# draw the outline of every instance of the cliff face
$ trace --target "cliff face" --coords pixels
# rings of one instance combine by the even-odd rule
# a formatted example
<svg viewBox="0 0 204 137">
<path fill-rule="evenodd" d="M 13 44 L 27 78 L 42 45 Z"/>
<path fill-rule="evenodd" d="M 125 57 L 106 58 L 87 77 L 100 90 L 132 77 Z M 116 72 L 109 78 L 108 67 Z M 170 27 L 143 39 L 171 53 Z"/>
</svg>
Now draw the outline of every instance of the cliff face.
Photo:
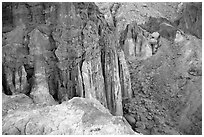
<svg viewBox="0 0 204 137">
<path fill-rule="evenodd" d="M 8 16 L 3 23 L 3 28 L 10 27 L 11 31 L 4 30 L 5 40 L 3 44 L 3 78 L 4 80 L 3 87 L 6 94 L 18 94 L 23 92 L 31 97 L 36 104 L 45 104 L 50 105 L 57 102 L 61 103 L 77 96 L 93 99 L 97 99 L 115 115 L 122 115 L 122 97 L 131 97 L 131 87 L 128 69 L 125 60 L 124 54 L 122 50 L 118 51 L 118 41 L 113 31 L 111 31 L 103 16 L 99 11 L 97 7 L 94 3 L 9 3 L 4 3 L 3 5 L 5 10 L 3 14 Z"/>
<path fill-rule="evenodd" d="M 202 134 L 202 93 L 201 95 L 202 64 L 201 51 L 202 35 L 201 31 L 202 25 L 202 3 L 82 3 L 44 3 L 34 2 L 32 3 L 3 3 L 3 11 L 2 66 L 2 75 L 3 99 L 7 99 L 7 95 L 15 98 L 23 94 L 22 101 L 28 101 L 28 105 L 37 106 L 46 106 L 55 105 L 70 100 L 74 97 L 80 97 L 92 100 L 97 100 L 114 115 L 120 116 L 124 115 L 134 130 L 143 134 Z M 17 101 L 17 108 L 23 106 L 30 107 L 15 100 L 11 105 L 11 109 Z M 7 107 L 3 114 L 7 114 Z"/>
</svg>

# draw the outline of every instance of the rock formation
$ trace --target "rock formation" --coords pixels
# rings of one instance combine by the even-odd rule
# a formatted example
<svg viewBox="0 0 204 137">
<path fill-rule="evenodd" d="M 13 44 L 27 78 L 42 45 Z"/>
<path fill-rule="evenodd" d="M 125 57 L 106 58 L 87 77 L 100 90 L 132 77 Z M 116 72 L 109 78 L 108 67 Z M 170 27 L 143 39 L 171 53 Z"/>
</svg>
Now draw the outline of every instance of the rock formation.
<svg viewBox="0 0 204 137">
<path fill-rule="evenodd" d="M 14 3 L 6 5 L 4 6 L 10 6 L 4 14 L 9 13 L 11 21 L 11 23 L 15 29 L 11 32 L 5 33 L 5 44 L 3 47 L 3 63 L 5 84 L 3 84 L 6 94 L 12 94 L 25 93 L 31 97 L 36 104 L 45 104 L 50 105 L 55 104 L 55 101 L 60 102 L 67 101 L 76 96 L 99 100 L 103 105 L 109 109 L 112 114 L 117 115 L 123 115 L 122 110 L 122 94 L 125 97 L 131 97 L 132 92 L 131 87 L 129 73 L 123 52 L 118 53 L 118 42 L 114 32 L 112 32 L 110 27 L 106 22 L 104 17 L 99 11 L 97 6 L 93 3 Z M 16 51 L 25 52 L 16 55 Z M 15 48 L 10 49 L 12 45 L 16 45 Z"/>
<path fill-rule="evenodd" d="M 202 98 L 201 89 L 202 70 L 201 47 L 202 39 L 202 3 L 170 3 L 166 2 L 158 3 L 96 3 L 70 2 L 66 3 L 58 2 L 3 2 L 2 7 L 2 70 L 3 124 L 3 134 L 114 134 L 128 134 L 133 132 L 120 124 L 115 125 L 112 115 L 117 116 L 124 116 L 134 130 L 143 134 L 201 134 L 202 124 Z M 101 113 L 91 105 L 85 106 L 98 101 L 104 107 Z M 59 114 L 58 110 L 63 115 L 53 123 L 53 117 Z M 73 120 L 71 125 L 62 122 L 62 119 Z M 95 122 L 91 120 L 99 121 L 94 127 L 89 124 Z M 70 118 L 66 113 L 70 109 Z M 104 126 L 98 123 L 105 121 Z M 44 119 L 39 123 L 41 115 Z M 19 122 L 15 117 L 22 118 Z M 96 116 L 103 114 L 102 118 Z M 86 117 L 84 122 L 82 116 Z M 34 119 L 30 123 L 29 119 Z"/>
<path fill-rule="evenodd" d="M 124 115 L 135 131 L 145 134 L 201 134 L 201 125 L 202 117 L 200 113 L 202 104 L 201 101 L 201 78 L 202 74 L 201 67 L 202 61 L 201 56 L 201 40 L 196 38 L 201 38 L 201 29 L 196 29 L 201 27 L 201 10 L 201 3 L 176 3 L 163 3 L 111 3 L 107 6 L 100 3 L 98 5 L 102 12 L 110 10 L 114 19 L 120 47 L 124 51 L 127 62 L 131 80 L 131 86 L 133 93 L 133 98 L 131 99 L 123 100 L 124 110 Z M 110 5 L 118 5 L 118 8 L 114 11 Z M 135 123 L 132 122 L 134 117 L 136 119 Z M 157 11 L 162 11 L 160 16 Z M 197 98 L 192 102 L 191 98 Z M 170 9 L 171 6 L 176 8 Z M 176 16 L 172 15 L 180 14 Z"/>
<path fill-rule="evenodd" d="M 72 99 L 59 105 L 53 106 L 49 106 L 41 108 L 37 108 L 30 110 L 21 110 L 13 111 L 8 114 L 4 117 L 2 122 L 3 126 L 2 133 L 5 135 L 64 135 L 126 135 L 128 134 L 133 135 L 137 135 L 131 128 L 123 117 L 119 116 L 112 116 L 108 110 L 97 101 L 81 98 L 76 97 Z"/>
<path fill-rule="evenodd" d="M 180 17 L 179 15 L 175 21 L 174 21 L 177 26 L 185 32 L 190 34 L 194 35 L 199 38 L 202 39 L 202 3 L 196 2 L 198 3 L 193 3 L 194 2 L 190 3 L 181 3 L 182 5 L 180 9 Z"/>
<path fill-rule="evenodd" d="M 34 104 L 33 100 L 24 94 L 13 95 L 11 96 L 5 95 L 3 92 L 2 94 L 2 117 L 6 116 L 9 113 L 13 111 L 15 111 L 19 109 L 23 109 L 26 110 L 34 108 L 35 105 Z"/>
</svg>

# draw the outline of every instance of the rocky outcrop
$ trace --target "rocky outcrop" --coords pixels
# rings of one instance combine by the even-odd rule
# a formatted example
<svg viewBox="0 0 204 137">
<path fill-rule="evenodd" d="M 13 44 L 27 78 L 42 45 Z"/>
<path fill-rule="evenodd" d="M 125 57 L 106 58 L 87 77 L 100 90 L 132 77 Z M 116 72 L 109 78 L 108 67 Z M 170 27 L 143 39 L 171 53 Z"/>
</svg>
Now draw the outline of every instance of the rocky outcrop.
<svg viewBox="0 0 204 137">
<path fill-rule="evenodd" d="M 177 26 L 185 32 L 193 35 L 197 37 L 198 38 L 202 39 L 202 3 L 198 2 L 193 3 L 193 2 L 191 3 L 180 3 L 182 4 L 180 10 L 180 16 L 174 21 Z"/>
<path fill-rule="evenodd" d="M 7 94 L 28 93 L 28 86 L 27 75 L 24 64 L 27 62 L 27 58 L 26 60 L 28 53 L 27 48 L 24 44 L 24 40 L 23 39 L 25 30 L 25 26 L 23 25 L 18 27 L 12 31 L 8 33 L 7 34 L 6 44 L 7 45 L 3 46 L 2 54 L 3 62 L 3 78 L 5 83 L 3 83 L 3 85 Z"/>
<path fill-rule="evenodd" d="M 47 107 L 30 110 L 22 110 L 14 111 L 10 113 L 4 117 L 2 123 L 3 127 L 2 132 L 3 134 L 12 135 L 16 134 L 23 135 L 112 135 L 120 135 L 129 134 L 134 135 L 138 134 L 134 132 L 123 117 L 119 116 L 112 116 L 107 109 L 103 106 L 97 101 L 81 98 L 77 98 L 75 97 L 67 102 L 63 102 L 62 104 L 54 106 L 47 106 Z"/>
<path fill-rule="evenodd" d="M 131 86 L 133 93 L 133 99 L 127 103 L 125 97 L 123 101 L 124 109 L 124 115 L 135 131 L 145 134 L 201 134 L 201 127 L 202 116 L 199 114 L 195 115 L 195 113 L 201 111 L 201 78 L 202 74 L 201 67 L 201 41 L 190 35 L 193 35 L 201 39 L 199 32 L 196 30 L 199 25 L 201 29 L 201 7 L 200 3 L 147 3 L 99 3 L 98 5 L 102 13 L 109 13 L 110 11 L 116 28 L 119 44 L 125 55 L 130 73 L 131 81 Z M 113 5 L 118 5 L 118 8 L 114 11 Z M 160 14 L 156 14 L 158 11 L 165 11 Z M 192 102 L 191 98 L 196 98 L 196 100 Z M 178 18 L 177 17 L 179 13 L 183 13 Z M 165 12 L 171 9 L 171 13 Z M 133 13 L 138 17 L 133 17 Z M 185 33 L 192 34 L 187 36 Z M 149 9 L 152 9 L 150 14 Z M 144 12 L 146 15 L 142 16 Z M 193 26 L 189 24 L 194 23 Z M 144 24 L 141 24 L 142 20 Z"/>
<path fill-rule="evenodd" d="M 124 83 L 125 84 L 121 84 L 122 96 L 123 100 L 125 98 L 132 98 L 133 95 L 132 94 L 131 82 L 130 75 L 129 71 L 128 66 L 125 59 L 125 55 L 123 51 L 124 50 L 119 50 L 121 51 L 118 51 L 119 68 L 120 83 Z"/>
<path fill-rule="evenodd" d="M 93 100 L 97 100 L 105 107 L 109 110 L 112 115 L 124 115 L 134 130 L 146 134 L 179 134 L 178 131 L 184 134 L 201 134 L 201 123 L 202 119 L 201 114 L 201 78 L 202 74 L 201 65 L 201 41 L 191 35 L 201 38 L 201 16 L 201 7 L 200 3 L 116 3 L 69 3 L 42 3 L 38 2 L 26 3 L 15 3 L 3 3 L 3 15 L 2 66 L 3 94 L 3 98 L 8 98 L 7 95 L 21 96 L 23 94 L 29 96 L 28 103 L 31 97 L 34 105 L 43 106 L 55 105 L 62 102 L 62 107 L 68 101 L 74 97 L 81 97 Z M 19 134 L 22 130 L 17 123 L 18 128 L 12 128 L 8 132 Z M 41 131 L 37 129 L 36 133 L 51 133 L 50 129 L 46 127 L 46 131 Z M 175 21 L 176 13 L 182 13 Z M 27 114 L 32 112 L 33 106 L 31 108 Z M 28 130 L 28 134 L 36 132 Z M 25 110 L 20 108 L 19 113 Z M 187 36 L 185 33 L 192 34 Z M 45 109 L 54 107 L 50 106 Z M 7 114 L 6 108 L 4 113 Z M 85 133 L 89 134 L 89 130 Z"/>
<path fill-rule="evenodd" d="M 113 33 L 111 37 L 111 35 L 108 35 L 110 36 L 105 38 L 109 40 L 109 42 L 110 42 L 108 47 L 105 47 L 105 71 L 104 69 L 105 74 L 104 74 L 106 86 L 107 98 L 108 108 L 114 113 L 112 114 L 119 115 L 123 115 L 123 111 L 119 108 L 122 108 L 122 100 L 121 85 L 119 77 L 119 73 L 118 58 L 116 47 L 116 42 L 117 42 L 114 38 Z M 114 44 L 115 46 L 115 47 L 113 46 Z M 110 65 L 111 64 L 113 65 Z"/>
<path fill-rule="evenodd" d="M 13 95 L 11 96 L 5 95 L 3 92 L 2 94 L 2 117 L 4 117 L 9 113 L 10 113 L 19 109 L 19 110 L 21 109 L 26 110 L 34 108 L 35 105 L 34 104 L 33 100 L 24 94 Z"/>
<path fill-rule="evenodd" d="M 53 53 L 49 53 L 52 47 L 50 45 L 49 41 L 49 37 L 44 34 L 44 36 L 38 29 L 34 29 L 29 35 L 30 35 L 30 39 L 29 48 L 30 55 L 32 55 L 34 59 L 34 79 L 30 95 L 31 99 L 32 97 L 33 99 L 36 104 L 49 105 L 56 104 L 54 99 L 51 95 L 49 91 L 49 88 L 48 81 L 46 73 L 46 68 L 48 71 L 48 67 L 47 62 L 50 63 L 49 60 L 50 56 L 48 55 Z"/>
<path fill-rule="evenodd" d="M 160 36 L 163 36 L 162 33 L 158 32 L 149 32 L 145 30 L 141 27 L 135 22 L 132 23 L 127 25 L 125 29 L 126 30 L 121 31 L 121 33 L 119 33 L 119 41 L 121 49 L 124 51 L 125 57 L 129 60 L 144 60 L 150 57 L 156 53 L 159 47 L 159 45 L 158 40 Z"/>
<path fill-rule="evenodd" d="M 106 2 L 98 2 L 94 3 L 98 6 L 100 12 L 103 13 L 104 17 L 108 24 L 111 28 L 115 27 L 116 24 L 114 24 L 114 16 L 112 10 L 111 10 L 115 4 L 116 3 Z"/>
<path fill-rule="evenodd" d="M 125 115 L 126 112 L 135 114 L 135 118 L 140 120 L 136 122 L 136 126 L 135 130 L 144 134 L 176 134 L 176 132 L 168 132 L 169 128 L 177 129 L 180 133 L 185 134 L 201 134 L 201 123 L 202 115 L 197 113 L 202 110 L 201 108 L 202 104 L 201 85 L 201 75 L 202 77 L 201 64 L 202 61 L 201 56 L 201 41 L 193 36 L 185 35 L 181 34 L 177 34 L 176 40 L 175 44 L 163 38 L 160 38 L 159 43 L 161 45 L 157 53 L 150 58 L 142 62 L 137 61 L 133 62 L 133 60 L 130 65 L 130 72 L 132 84 L 133 92 L 135 97 L 134 102 L 132 99 L 132 103 L 125 103 L 130 105 L 126 106 Z M 155 119 L 159 119 L 160 131 L 155 127 L 149 127 L 149 124 L 157 125 L 156 121 Z M 162 122 L 168 124 L 168 126 L 163 126 Z M 137 102 L 137 104 L 138 108 L 133 105 Z M 143 125 L 145 121 L 148 124 Z M 142 123 L 143 127 L 138 125 Z M 158 117 L 154 119 L 154 115 L 155 116 Z M 161 105 L 156 104 L 157 102 Z M 139 101 L 141 98 L 141 102 Z M 158 112 L 154 111 L 158 110 Z M 141 119 L 141 123 L 139 122 Z"/>
<path fill-rule="evenodd" d="M 175 39 L 176 33 L 178 29 L 174 24 L 174 23 L 170 21 L 165 18 L 158 18 L 150 17 L 148 21 L 145 24 L 141 25 L 141 27 L 151 33 L 158 32 L 160 35 L 161 36 L 171 41 L 173 41 Z"/>
<path fill-rule="evenodd" d="M 114 111 L 121 111 L 117 115 L 122 115 L 122 112 L 121 95 L 120 83 L 118 77 L 119 77 L 118 68 L 116 46 L 116 39 L 110 31 L 106 23 L 103 18 L 99 13 L 93 3 L 77 3 L 64 5 L 62 2 L 60 10 L 59 30 L 63 27 L 61 37 L 59 37 L 59 31 L 53 31 L 54 40 L 60 42 L 57 46 L 56 55 L 59 60 L 58 65 L 60 72 L 61 83 L 60 87 L 63 87 L 63 91 L 59 90 L 59 95 L 63 96 L 63 98 L 68 97 L 62 100 L 67 100 L 75 96 L 81 96 L 87 98 L 95 98 L 99 100 L 103 105 L 108 107 L 112 114 L 117 113 Z M 117 83 L 110 85 L 117 77 Z M 114 54 L 105 55 L 110 52 L 113 52 Z M 67 10 L 66 12 L 65 7 L 69 7 Z M 64 90 L 68 92 L 70 93 L 64 93 Z M 116 107 L 119 103 L 120 107 Z M 117 90 L 114 86 L 118 87 Z M 115 100 L 112 100 L 114 96 Z M 110 79 L 107 77 L 112 77 Z M 108 38 L 111 37 L 112 39 Z"/>
<path fill-rule="evenodd" d="M 199 3 L 180 3 L 178 6 L 178 9 L 180 6 L 180 8 L 177 14 L 179 14 L 173 18 L 175 19 L 169 20 L 167 18 L 161 17 L 158 18 L 158 17 L 151 16 L 142 26 L 148 31 L 152 33 L 152 32 L 156 31 L 160 32 L 160 35 L 164 35 L 162 36 L 166 38 L 171 40 L 175 39 L 176 32 L 177 30 L 181 30 L 185 32 L 186 33 L 196 36 L 198 38 L 202 39 L 202 32 L 200 28 L 202 28 L 202 12 L 201 14 L 202 8 L 202 4 L 198 2 Z M 172 36 L 170 37 L 170 39 L 168 35 Z M 180 4 L 181 4 L 183 5 L 181 6 Z"/>
<path fill-rule="evenodd" d="M 117 38 L 109 22 L 107 23 L 104 16 L 99 11 L 98 7 L 93 3 L 13 3 L 10 7 L 12 10 L 12 15 L 18 16 L 18 18 L 13 18 L 13 24 L 16 28 L 12 31 L 5 34 L 5 45 L 3 49 L 4 70 L 3 74 L 4 74 L 5 83 L 3 84 L 6 94 L 15 94 L 24 93 L 30 96 L 36 104 L 42 104 L 51 105 L 57 103 L 54 101 L 61 103 L 77 96 L 99 100 L 103 105 L 109 109 L 112 114 L 117 115 L 122 115 L 122 98 L 132 96 L 129 74 L 123 53 L 118 51 L 119 46 Z M 15 53 L 17 50 L 26 52 L 18 55 Z M 17 46 L 11 50 L 11 44 Z M 25 50 L 20 50 L 22 48 Z"/>
<path fill-rule="evenodd" d="M 126 28 L 127 24 L 131 24 L 133 22 L 137 22 L 137 24 L 143 24 L 147 21 L 149 17 L 156 17 L 154 18 L 164 17 L 164 15 L 153 8 L 144 3 L 139 3 L 141 2 L 135 3 L 125 2 L 127 3 L 122 3 L 118 5 L 120 5 L 119 8 L 116 8 L 116 13 L 114 14 L 116 23 L 115 23 L 117 27 L 118 32 L 120 32 Z"/>
</svg>

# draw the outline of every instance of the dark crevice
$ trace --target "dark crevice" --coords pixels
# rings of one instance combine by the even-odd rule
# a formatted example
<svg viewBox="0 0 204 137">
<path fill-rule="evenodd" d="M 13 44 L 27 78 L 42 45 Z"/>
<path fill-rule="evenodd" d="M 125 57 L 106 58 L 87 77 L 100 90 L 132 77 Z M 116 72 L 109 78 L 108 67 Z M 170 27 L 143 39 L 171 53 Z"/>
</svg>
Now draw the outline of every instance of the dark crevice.
<svg viewBox="0 0 204 137">
<path fill-rule="evenodd" d="M 124 81 L 123 76 L 123 71 L 121 67 L 122 67 L 120 62 L 119 55 L 118 57 L 118 68 L 119 76 L 121 87 L 121 93 L 123 98 L 124 94 L 124 83 L 123 85 Z"/>
<path fill-rule="evenodd" d="M 102 73 L 104 80 L 104 84 L 105 82 L 106 77 L 105 74 L 105 53 L 104 49 L 105 51 L 104 47 L 101 47 L 101 63 L 102 69 Z"/>
<path fill-rule="evenodd" d="M 85 59 L 83 57 L 81 61 L 79 64 L 80 70 L 80 74 L 78 75 L 81 75 L 82 82 L 82 86 L 83 90 L 82 88 L 83 92 L 82 90 L 83 94 L 83 97 L 85 97 L 85 87 L 83 79 L 82 70 L 82 66 Z"/>
<path fill-rule="evenodd" d="M 8 83 L 7 83 L 5 69 L 3 65 L 2 66 L 2 86 L 5 94 L 8 95 L 12 95 L 12 93 L 8 87 Z"/>
</svg>

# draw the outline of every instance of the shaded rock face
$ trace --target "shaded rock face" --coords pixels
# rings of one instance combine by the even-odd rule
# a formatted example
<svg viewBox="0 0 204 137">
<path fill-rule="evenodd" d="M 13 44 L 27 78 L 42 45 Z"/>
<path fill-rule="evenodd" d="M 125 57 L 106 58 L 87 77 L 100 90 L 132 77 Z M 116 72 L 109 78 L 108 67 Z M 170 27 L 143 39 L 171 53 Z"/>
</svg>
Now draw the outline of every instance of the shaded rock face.
<svg viewBox="0 0 204 137">
<path fill-rule="evenodd" d="M 165 18 L 158 18 L 150 17 L 148 21 L 144 24 L 143 24 L 140 26 L 146 30 L 151 33 L 156 32 L 158 32 L 160 35 L 161 36 L 171 41 L 173 41 L 176 37 L 176 33 L 178 29 L 177 28 L 173 23 L 173 22 L 170 21 Z"/>
<path fill-rule="evenodd" d="M 75 97 L 67 102 L 63 102 L 62 104 L 54 106 L 50 106 L 31 110 L 25 111 L 27 110 L 22 110 L 14 111 L 3 118 L 3 127 L 2 131 L 4 135 L 6 134 L 15 135 L 13 134 L 26 135 L 84 135 L 112 135 L 110 134 L 119 135 L 126 134 L 137 135 L 131 128 L 123 117 L 119 116 L 112 116 L 107 109 L 103 106 L 97 101 L 81 98 L 77 98 Z"/>
<path fill-rule="evenodd" d="M 160 35 L 170 40 L 175 39 L 176 32 L 179 28 L 180 29 L 186 33 L 193 35 L 200 39 L 202 39 L 202 4 L 198 2 L 196 3 L 187 3 L 183 4 L 183 5 L 175 19 L 169 20 L 165 18 L 161 17 L 160 18 L 150 17 L 148 21 L 143 25 L 142 26 L 147 30 L 152 33 L 152 32 L 156 31 L 160 32 Z"/>
<path fill-rule="evenodd" d="M 198 38 L 202 39 L 202 3 L 198 2 L 194 3 L 183 3 L 183 7 L 181 9 L 181 15 L 174 21 L 177 26 L 181 29 L 185 31 L 187 33 L 189 33 L 197 37 Z"/>
<path fill-rule="evenodd" d="M 112 114 L 117 115 L 123 115 L 122 110 L 122 98 L 130 98 L 132 95 L 129 72 L 127 68 L 127 65 L 122 51 L 119 52 L 119 45 L 114 31 L 112 31 L 110 25 L 106 21 L 104 16 L 99 11 L 98 7 L 93 3 L 40 3 L 4 3 L 4 7 L 3 14 L 10 16 L 8 18 L 4 17 L 4 27 L 8 26 L 6 24 L 8 21 L 12 27 L 11 31 L 4 33 L 3 50 L 3 85 L 5 94 L 9 95 L 23 93 L 32 98 L 35 104 L 50 105 L 67 101 L 74 97 L 78 96 L 86 98 L 95 99 L 99 100 L 103 105 L 109 109 Z"/>
</svg>

